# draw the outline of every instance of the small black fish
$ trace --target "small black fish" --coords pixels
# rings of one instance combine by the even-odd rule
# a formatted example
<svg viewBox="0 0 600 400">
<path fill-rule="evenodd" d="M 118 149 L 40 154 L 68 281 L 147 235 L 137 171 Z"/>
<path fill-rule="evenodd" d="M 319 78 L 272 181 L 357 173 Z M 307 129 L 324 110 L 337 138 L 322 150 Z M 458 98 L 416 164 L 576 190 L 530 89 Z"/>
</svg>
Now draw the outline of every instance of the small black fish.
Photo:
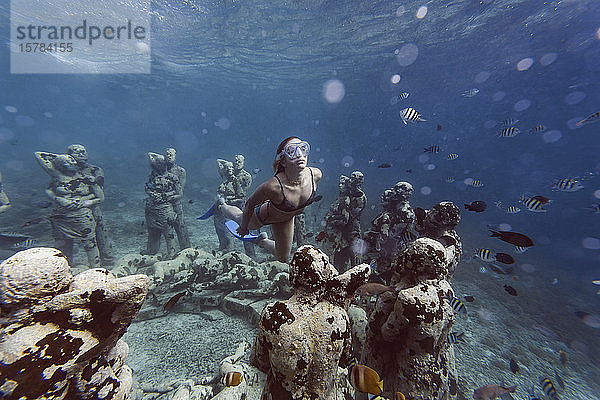
<svg viewBox="0 0 600 400">
<path fill-rule="evenodd" d="M 485 211 L 487 207 L 487 204 L 483 201 L 474 201 L 469 204 L 464 204 L 465 209 L 475 212 L 479 213 Z"/>
<path fill-rule="evenodd" d="M 496 261 L 506 264 L 514 264 L 515 261 L 513 257 L 508 254 L 504 253 L 496 253 L 495 257 L 496 259 Z"/>
<path fill-rule="evenodd" d="M 514 296 L 518 296 L 518 292 L 513 287 L 508 285 L 504 285 L 504 287 L 505 291 L 509 293 L 510 295 Z"/>
<path fill-rule="evenodd" d="M 163 310 L 167 312 L 171 310 L 179 300 L 182 297 L 186 294 L 186 290 L 182 292 L 178 293 L 171 297 L 165 304 L 163 308 Z"/>
<path fill-rule="evenodd" d="M 441 243 L 444 247 L 455 246 L 458 244 L 457 240 L 451 236 L 447 235 L 443 235 L 436 240 Z"/>
<path fill-rule="evenodd" d="M 437 124 L 437 131 L 441 131 L 442 130 L 442 126 L 439 124 Z"/>
<path fill-rule="evenodd" d="M 318 202 L 318 201 L 322 200 L 323 196 L 322 195 L 318 195 L 316 196 L 315 196 L 313 200 L 314 202 Z"/>
<path fill-rule="evenodd" d="M 520 370 L 520 368 L 517 362 L 512 358 L 511 357 L 509 363 L 511 372 L 513 372 L 513 374 L 517 374 Z"/>
<path fill-rule="evenodd" d="M 383 163 L 379 165 L 378 164 L 378 168 L 390 168 L 391 166 L 391 164 L 387 163 Z"/>
<path fill-rule="evenodd" d="M 412 169 L 407 169 L 406 172 L 408 173 L 412 173 Z"/>
<path fill-rule="evenodd" d="M 465 296 L 464 297 L 467 302 L 472 302 L 476 299 L 473 296 L 469 295 Z"/>
<path fill-rule="evenodd" d="M 540 201 L 543 205 L 548 204 L 553 201 L 552 200 L 544 196 L 538 195 L 534 196 L 531 198 Z"/>
<path fill-rule="evenodd" d="M 193 204 L 194 202 L 194 200 L 193 199 L 189 199 L 188 202 L 189 204 Z"/>
<path fill-rule="evenodd" d="M 141 225 L 143 227 L 145 222 L 146 221 L 142 220 Z"/>
<path fill-rule="evenodd" d="M 530 247 L 535 246 L 533 242 L 528 236 L 516 232 L 504 231 L 500 230 L 496 231 L 490 229 L 491 237 L 496 237 L 505 242 L 521 247 Z"/>
<path fill-rule="evenodd" d="M 213 248 L 212 253 L 212 254 L 215 258 L 216 256 L 216 252 Z"/>
</svg>

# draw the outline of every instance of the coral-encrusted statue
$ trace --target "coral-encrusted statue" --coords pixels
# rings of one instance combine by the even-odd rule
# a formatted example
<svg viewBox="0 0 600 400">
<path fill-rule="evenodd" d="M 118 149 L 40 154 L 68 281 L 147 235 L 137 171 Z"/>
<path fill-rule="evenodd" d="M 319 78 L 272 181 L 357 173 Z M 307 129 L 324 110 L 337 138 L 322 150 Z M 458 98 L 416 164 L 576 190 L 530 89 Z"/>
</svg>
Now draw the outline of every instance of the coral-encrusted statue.
<svg viewBox="0 0 600 400">
<path fill-rule="evenodd" d="M 370 272 L 370 267 L 366 264 L 359 265 L 339 275 L 324 253 L 310 245 L 300 247 L 295 253 L 290 266 L 290 280 L 295 293 L 288 301 L 280 301 L 267 305 L 262 313 L 259 325 L 259 331 L 252 351 L 250 363 L 268 375 L 261 400 L 294 400 L 307 399 L 334 400 L 336 396 L 336 381 L 338 366 L 347 366 L 351 359 L 351 340 L 349 319 L 346 311 L 356 288 L 365 283 Z"/>
<path fill-rule="evenodd" d="M 460 238 L 453 229 L 460 219 L 460 210 L 453 203 L 445 202 L 437 205 L 428 211 L 418 209 L 418 229 L 421 237 L 408 244 L 392 264 L 393 273 L 390 284 L 396 287 L 396 291 L 382 294 L 369 318 L 366 343 L 362 351 L 361 362 L 380 372 L 385 382 L 385 395 L 392 398 L 396 391 L 402 392 L 407 398 L 431 397 L 446 400 L 456 395 L 456 377 L 453 354 L 448 338 L 455 318 L 455 314 L 447 299 L 453 295 L 449 281 L 460 258 L 461 250 Z M 438 240 L 431 239 L 429 234 Z"/>
</svg>

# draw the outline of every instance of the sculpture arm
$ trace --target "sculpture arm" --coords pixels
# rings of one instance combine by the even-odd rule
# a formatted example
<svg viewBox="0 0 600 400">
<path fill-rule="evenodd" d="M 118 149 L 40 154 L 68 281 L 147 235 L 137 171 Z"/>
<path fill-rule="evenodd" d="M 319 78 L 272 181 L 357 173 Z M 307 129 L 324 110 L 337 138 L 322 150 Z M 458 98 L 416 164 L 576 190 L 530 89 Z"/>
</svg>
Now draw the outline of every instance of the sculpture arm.
<svg viewBox="0 0 600 400">
<path fill-rule="evenodd" d="M 56 156 L 54 154 L 46 152 L 34 152 L 34 157 L 35 155 L 36 160 L 44 171 L 50 175 L 55 177 L 58 173 L 53 166 L 52 161 Z"/>
</svg>

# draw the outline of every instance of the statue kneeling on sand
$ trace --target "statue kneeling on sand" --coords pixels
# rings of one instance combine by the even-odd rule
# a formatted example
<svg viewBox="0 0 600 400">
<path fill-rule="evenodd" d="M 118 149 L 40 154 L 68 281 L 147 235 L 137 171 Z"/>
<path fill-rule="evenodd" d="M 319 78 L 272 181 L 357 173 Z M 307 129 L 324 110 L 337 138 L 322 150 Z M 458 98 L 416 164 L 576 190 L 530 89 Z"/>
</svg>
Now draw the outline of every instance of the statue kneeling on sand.
<svg viewBox="0 0 600 400">
<path fill-rule="evenodd" d="M 340 275 L 323 252 L 310 245 L 300 247 L 295 253 L 290 266 L 290 281 L 294 289 L 294 294 L 288 301 L 278 301 L 265 306 L 259 324 L 259 330 L 249 362 L 267 374 L 262 400 L 281 400 L 304 399 L 335 400 L 336 396 L 336 378 L 339 366 L 347 366 L 352 359 L 350 322 L 346 311 L 355 290 L 367 281 L 371 268 L 366 264 L 359 265 Z"/>
</svg>

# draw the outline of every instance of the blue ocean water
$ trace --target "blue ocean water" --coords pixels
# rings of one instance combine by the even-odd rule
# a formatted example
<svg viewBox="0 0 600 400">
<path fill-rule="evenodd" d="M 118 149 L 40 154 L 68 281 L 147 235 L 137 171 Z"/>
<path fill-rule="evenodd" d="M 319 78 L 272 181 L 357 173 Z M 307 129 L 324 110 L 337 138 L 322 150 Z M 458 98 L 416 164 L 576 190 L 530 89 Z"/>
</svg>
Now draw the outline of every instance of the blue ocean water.
<svg viewBox="0 0 600 400">
<path fill-rule="evenodd" d="M 92 162 L 105 168 L 106 200 L 104 207 L 122 253 L 139 251 L 128 247 L 126 233 L 139 230 L 119 225 L 119 214 L 128 212 L 132 224 L 143 219 L 144 184 L 148 174 L 147 152 L 174 146 L 178 151 L 177 162 L 188 170 L 186 197 L 196 200 L 196 206 L 185 206 L 189 219 L 213 201 L 219 180 L 214 160 L 244 153 L 248 169 L 262 168 L 255 181 L 268 178 L 275 149 L 281 139 L 292 134 L 308 139 L 312 147 L 310 161 L 325 172 L 319 191 L 327 204 L 335 199 L 339 174 L 363 171 L 369 204 L 378 205 L 381 192 L 404 179 L 416 188 L 411 205 L 426 208 L 446 199 L 461 204 L 483 199 L 489 208 L 481 215 L 464 211 L 459 229 L 466 255 L 454 278 L 464 294 L 476 293 L 497 306 L 490 323 L 468 325 L 488 335 L 539 342 L 532 325 L 545 325 L 559 332 L 579 369 L 568 372 L 571 393 L 587 399 L 600 397 L 600 374 L 593 368 L 600 360 L 600 331 L 583 323 L 574 312 L 600 313 L 600 299 L 591 280 L 600 279 L 600 214 L 586 209 L 600 202 L 600 122 L 576 127 L 576 122 L 600 110 L 600 10 L 592 0 L 546 1 L 491 0 L 342 2 L 334 1 L 156 1 L 152 3 L 151 74 L 52 74 L 32 75 L 10 74 L 10 6 L 4 1 L 0 6 L 0 170 L 14 209 L 0 217 L 3 229 L 17 229 L 27 218 L 48 213 L 36 206 L 49 180 L 31 156 L 35 150 L 62 152 L 72 142 L 86 145 Z M 480 264 L 467 260 L 472 248 L 484 247 L 515 255 L 519 298 L 508 298 L 497 278 L 479 272 Z M 534 239 L 536 247 L 517 256 L 509 245 L 489 237 L 487 225 L 507 224 Z M 530 213 L 518 200 L 523 193 L 545 196 L 553 200 L 546 213 Z M 584 188 L 572 194 L 551 189 L 554 179 L 579 178 Z M 521 133 L 513 138 L 496 137 L 502 120 L 515 118 Z M 398 112 L 409 106 L 419 111 L 427 122 L 403 124 Z M 493 205 L 497 201 L 523 209 L 514 216 Z M 511 347 L 500 345 L 489 359 L 506 359 Z M 362 223 L 365 230 L 380 208 L 367 208 Z M 529 133 L 538 123 L 548 127 L 545 133 Z M 439 154 L 423 153 L 432 144 L 442 147 Z M 481 180 L 483 187 L 470 187 L 471 179 Z M 479 91 L 471 97 L 462 95 L 473 87 Z M 557 351 L 558 347 L 545 343 L 542 347 Z M 391 163 L 391 168 L 376 168 L 383 163 Z M 448 161 L 449 152 L 460 156 Z"/>
</svg>

